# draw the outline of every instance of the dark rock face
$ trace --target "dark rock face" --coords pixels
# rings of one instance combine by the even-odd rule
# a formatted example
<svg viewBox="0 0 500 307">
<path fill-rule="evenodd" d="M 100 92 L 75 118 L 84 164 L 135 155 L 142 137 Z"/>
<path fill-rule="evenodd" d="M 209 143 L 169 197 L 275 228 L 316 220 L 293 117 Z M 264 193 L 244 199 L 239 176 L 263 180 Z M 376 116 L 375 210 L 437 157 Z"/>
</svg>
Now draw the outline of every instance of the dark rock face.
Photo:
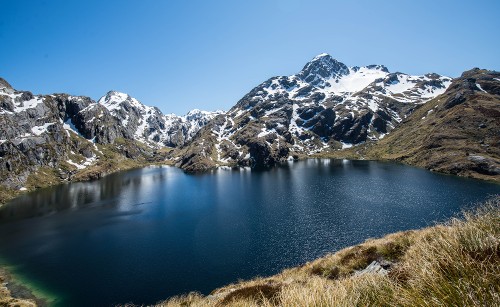
<svg viewBox="0 0 500 307">
<path fill-rule="evenodd" d="M 470 155 L 469 157 L 468 155 L 468 160 L 474 163 L 473 169 L 477 172 L 482 174 L 491 175 L 500 175 L 500 165 L 497 164 L 493 159 L 478 155 Z"/>
<path fill-rule="evenodd" d="M 158 146 L 179 146 L 187 141 L 217 113 L 194 110 L 185 117 L 170 115 L 165 116 L 157 108 L 147 107 L 128 95 L 111 91 L 97 103 L 88 97 L 63 94 L 43 95 L 34 95 L 30 92 L 14 90 L 5 80 L 0 79 L 0 183 L 9 188 L 18 189 L 24 186 L 29 174 L 36 173 L 39 168 L 46 167 L 57 170 L 61 178 L 68 179 L 75 173 L 97 163 L 104 155 L 95 145 L 109 145 L 112 151 L 129 159 L 150 158 Z M 144 144 L 139 146 L 138 141 Z"/>
<path fill-rule="evenodd" d="M 273 148 L 266 140 L 258 140 L 248 143 L 249 152 L 250 156 L 250 166 L 257 169 L 262 168 L 267 168 L 272 167 L 279 163 L 284 162 L 288 157 L 289 152 L 288 147 Z"/>
<path fill-rule="evenodd" d="M 349 68 L 344 64 L 334 59 L 329 55 L 323 54 L 315 58 L 310 62 L 306 64 L 302 70 L 297 76 L 302 80 L 314 86 L 321 86 L 325 84 L 324 80 L 330 78 L 343 76 L 349 74 Z"/>
<path fill-rule="evenodd" d="M 114 91 L 110 91 L 103 97 L 99 100 L 99 104 L 108 109 L 112 116 L 118 119 L 123 127 L 127 138 L 135 139 L 154 147 L 178 147 L 184 144 L 192 138 L 201 127 L 205 125 L 215 116 L 222 113 L 221 111 L 211 112 L 196 110 L 191 111 L 185 116 L 178 116 L 173 114 L 165 115 L 157 108 L 144 105 L 134 98 L 126 94 Z"/>
<path fill-rule="evenodd" d="M 0 89 L 4 90 L 5 91 L 10 90 L 10 91 L 14 89 L 12 87 L 5 79 L 1 78 L 0 79 Z"/>
<path fill-rule="evenodd" d="M 466 93 L 464 92 L 461 92 L 457 93 L 453 96 L 449 98 L 448 99 L 445 103 L 444 106 L 446 109 L 449 109 L 466 101 Z"/>
</svg>

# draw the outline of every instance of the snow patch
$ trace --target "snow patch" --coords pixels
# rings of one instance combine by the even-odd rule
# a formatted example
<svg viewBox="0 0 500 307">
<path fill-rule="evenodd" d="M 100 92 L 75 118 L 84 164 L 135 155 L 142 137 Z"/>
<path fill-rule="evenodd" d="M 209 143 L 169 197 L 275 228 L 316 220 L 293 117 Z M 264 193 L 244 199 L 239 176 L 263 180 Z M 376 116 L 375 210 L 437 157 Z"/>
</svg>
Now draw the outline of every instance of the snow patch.
<svg viewBox="0 0 500 307">
<path fill-rule="evenodd" d="M 487 91 L 486 91 L 481 87 L 479 83 L 475 82 L 477 83 L 475 84 L 478 89 L 485 93 L 487 93 Z"/>
<path fill-rule="evenodd" d="M 375 101 L 371 100 L 369 101 L 368 102 L 368 107 L 374 112 L 376 112 L 379 108 L 379 106 Z M 353 118 L 354 118 L 354 114 L 355 113 L 351 112 L 353 114 Z"/>
<path fill-rule="evenodd" d="M 35 126 L 31 128 L 32 133 L 37 136 L 39 136 L 44 133 L 47 132 L 47 128 L 56 123 L 45 123 L 44 125 L 40 126 Z"/>
<path fill-rule="evenodd" d="M 353 147 L 353 144 L 352 144 L 341 142 L 342 145 L 342 149 L 345 149 Z"/>
<path fill-rule="evenodd" d="M 30 100 L 26 101 L 20 103 L 15 107 L 14 112 L 18 113 L 19 112 L 25 111 L 25 110 L 37 107 L 39 104 L 43 103 L 43 99 L 41 97 L 37 97 Z"/>
<path fill-rule="evenodd" d="M 337 93 L 337 94 L 344 93 L 352 93 L 360 91 L 367 87 L 371 83 L 377 79 L 386 77 L 388 73 L 376 68 L 361 67 L 356 72 L 353 68 L 349 68 L 349 74 L 340 78 L 341 79 L 332 78 L 326 81 L 330 83 L 330 86 L 325 88 L 328 92 Z"/>
<path fill-rule="evenodd" d="M 85 138 L 78 130 L 74 124 L 72 122 L 71 118 L 68 118 L 64 124 L 63 123 L 63 128 L 68 131 L 71 131 L 77 135 L 83 138 Z"/>
<path fill-rule="evenodd" d="M 393 94 L 396 94 L 405 92 L 413 88 L 415 84 L 419 79 L 421 77 L 417 76 L 412 76 L 401 74 L 397 75 L 398 79 L 398 82 L 392 82 L 389 86 L 385 87 Z"/>
<path fill-rule="evenodd" d="M 12 101 L 14 105 L 14 109 L 13 112 L 12 112 L 5 110 L 0 110 L 0 114 L 8 114 L 17 113 L 25 111 L 29 109 L 36 108 L 38 105 L 43 103 L 43 98 L 41 97 L 35 97 L 32 99 L 26 101 L 16 102 L 16 99 L 20 98 L 22 95 L 22 93 L 10 94 L 0 93 L 2 95 L 8 96 Z"/>
<path fill-rule="evenodd" d="M 93 164 L 97 159 L 97 158 L 95 155 L 89 158 L 85 158 L 87 159 L 81 164 L 79 164 L 74 162 L 70 159 L 66 161 L 68 163 L 76 167 L 80 170 L 85 168 Z"/>
</svg>

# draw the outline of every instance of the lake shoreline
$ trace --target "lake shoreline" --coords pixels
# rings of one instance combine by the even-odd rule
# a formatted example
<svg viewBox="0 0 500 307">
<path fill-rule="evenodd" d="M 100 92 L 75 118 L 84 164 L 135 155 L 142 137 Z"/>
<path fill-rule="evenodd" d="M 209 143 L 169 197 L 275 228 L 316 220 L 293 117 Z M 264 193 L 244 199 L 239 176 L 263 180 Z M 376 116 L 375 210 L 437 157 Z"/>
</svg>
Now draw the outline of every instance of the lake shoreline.
<svg viewBox="0 0 500 307">
<path fill-rule="evenodd" d="M 105 305 L 120 302 L 141 302 L 150 303 L 194 289 L 208 295 L 217 286 L 258 276 L 270 276 L 280 269 L 311 261 L 329 252 L 359 243 L 368 238 L 409 229 L 416 229 L 447 218 L 492 194 L 500 193 L 499 186 L 455 176 L 444 176 L 413 167 L 406 167 L 398 163 L 320 159 L 310 159 L 291 163 L 267 171 L 235 171 L 217 170 L 192 177 L 176 167 L 152 167 L 106 176 L 96 181 L 67 184 L 29 194 L 9 203 L 2 213 L 0 241 L 5 261 L 0 263 L 38 293 L 49 294 L 55 304 L 77 306 Z M 137 281 L 149 286 L 137 288 Z"/>
<path fill-rule="evenodd" d="M 484 305 L 497 305 L 499 286 L 494 284 L 497 278 L 499 257 L 495 252 L 495 241 L 490 238 L 498 238 L 498 229 L 496 223 L 500 215 L 500 196 L 497 195 L 450 219 L 427 227 L 391 233 L 380 237 L 367 239 L 362 243 L 343 248 L 298 266 L 285 269 L 277 274 L 240 281 L 215 289 L 207 296 L 194 291 L 183 295 L 171 297 L 157 303 L 156 307 L 171 306 L 307 306 L 311 305 L 332 306 L 368 306 L 401 305 L 405 306 L 424 305 L 475 305 L 479 302 Z"/>
<path fill-rule="evenodd" d="M 31 290 L 28 284 L 26 284 L 19 279 L 14 276 L 6 267 L 0 265 L 0 304 L 5 303 L 8 305 L 11 304 L 18 306 L 49 306 L 49 301 L 41 296 L 37 296 L 33 290 Z"/>
<path fill-rule="evenodd" d="M 362 157 L 356 156 L 348 150 L 344 150 L 338 153 L 320 154 L 292 161 L 298 161 L 320 159 L 345 160 L 354 161 L 364 161 L 387 162 L 395 163 L 417 168 L 440 174 L 453 176 L 470 179 L 479 180 L 496 184 L 500 184 L 500 180 L 493 178 L 489 178 L 486 176 L 465 176 L 432 170 L 421 166 L 411 164 L 396 160 L 386 159 L 379 159 L 371 157 Z M 127 168 L 121 168 L 111 172 L 103 174 L 99 178 L 87 177 L 85 179 L 74 177 L 79 179 L 71 179 L 67 181 L 63 181 L 53 184 L 51 184 L 33 189 L 22 190 L 24 191 L 7 189 L 3 187 L 0 187 L 0 208 L 1 208 L 13 199 L 26 194 L 37 190 L 54 186 L 61 184 L 79 182 L 85 182 L 95 180 L 113 174 L 124 171 L 130 171 L 130 170 L 156 166 L 163 167 L 169 166 L 178 168 L 184 171 L 183 169 L 178 167 L 171 161 L 165 161 L 165 163 L 149 163 L 141 165 L 137 165 Z M 197 174 L 208 173 L 215 170 L 224 169 L 234 170 L 236 169 L 241 170 L 248 167 L 225 165 L 221 165 L 200 173 L 187 173 L 190 174 Z M 284 164 L 288 163 L 288 161 L 283 163 Z M 279 164 L 273 167 L 279 166 Z"/>
</svg>

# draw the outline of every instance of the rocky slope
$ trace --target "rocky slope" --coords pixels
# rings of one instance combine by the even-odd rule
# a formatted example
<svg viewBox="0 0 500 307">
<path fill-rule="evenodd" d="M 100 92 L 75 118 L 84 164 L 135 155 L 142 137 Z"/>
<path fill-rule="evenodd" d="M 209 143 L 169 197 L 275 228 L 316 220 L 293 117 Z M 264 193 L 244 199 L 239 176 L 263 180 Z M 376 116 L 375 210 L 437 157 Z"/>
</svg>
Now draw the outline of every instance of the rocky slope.
<svg viewBox="0 0 500 307">
<path fill-rule="evenodd" d="M 219 165 L 233 165 L 257 167 L 267 167 L 284 160 L 330 150 L 345 148 L 371 140 L 381 139 L 418 106 L 444 92 L 452 79 L 435 74 L 429 74 L 422 76 L 412 76 L 401 73 L 390 73 L 386 67 L 379 65 L 371 65 L 363 67 L 349 67 L 326 54 L 321 54 L 308 63 L 298 74 L 271 78 L 253 89 L 225 114 L 221 114 L 200 130 L 193 140 L 178 153 L 177 165 L 188 171 L 203 171 Z"/>
<path fill-rule="evenodd" d="M 67 180 L 78 179 L 95 178 L 116 170 L 164 160 L 164 146 L 179 146 L 188 140 L 204 125 L 219 112 L 214 113 L 195 110 L 185 116 L 163 115 L 157 108 L 145 106 L 135 99 L 123 93 L 110 92 L 97 103 L 88 97 L 63 94 L 35 95 L 27 91 L 16 91 L 5 79 L 0 79 L 0 199 L 8 198 L 8 191 L 29 189 L 34 187 L 52 184 Z"/>
<path fill-rule="evenodd" d="M 138 140 L 151 146 L 156 147 L 160 146 L 175 147 L 183 145 L 193 137 L 200 128 L 206 124 L 217 115 L 223 114 L 223 111 L 208 112 L 196 109 L 191 111 L 186 116 L 178 116 L 174 114 L 164 115 L 158 108 L 146 106 L 134 98 L 126 94 L 114 91 L 110 91 L 98 101 L 100 104 L 110 111 L 113 116 L 118 119 L 123 127 L 133 139 Z"/>
<path fill-rule="evenodd" d="M 454 79 L 451 85 L 444 94 L 432 100 L 420 107 L 410 116 L 391 134 L 367 150 L 366 155 L 372 158 L 397 160 L 414 165 L 441 172 L 476 178 L 500 181 L 500 72 L 477 69 L 477 68 L 463 73 L 461 77 Z"/>
</svg>

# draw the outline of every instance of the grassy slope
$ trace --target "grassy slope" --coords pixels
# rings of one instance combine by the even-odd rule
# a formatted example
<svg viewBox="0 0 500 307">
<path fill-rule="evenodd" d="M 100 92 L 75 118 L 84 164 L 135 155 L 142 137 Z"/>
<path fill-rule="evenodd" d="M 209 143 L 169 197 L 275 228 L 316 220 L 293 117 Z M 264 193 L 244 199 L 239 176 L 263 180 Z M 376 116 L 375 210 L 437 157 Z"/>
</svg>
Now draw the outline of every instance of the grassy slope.
<svg viewBox="0 0 500 307">
<path fill-rule="evenodd" d="M 448 110 L 441 110 L 441 104 L 445 97 L 433 100 L 415 111 L 406 123 L 378 143 L 367 150 L 367 156 L 372 158 L 379 159 L 395 160 L 440 172 L 487 180 L 500 181 L 500 174 L 489 174 L 468 158 L 472 155 L 479 155 L 486 158 L 496 164 L 500 164 L 500 151 L 497 130 L 500 125 L 500 118 L 484 116 L 483 111 L 488 110 L 494 110 L 499 107 L 498 100 L 490 99 L 484 95 L 479 94 L 474 99 Z M 486 122 L 487 128 L 478 128 Z"/>
<path fill-rule="evenodd" d="M 442 95 L 432 100 L 416 110 L 401 127 L 367 151 L 372 158 L 397 160 L 436 171 L 487 180 L 500 181 L 500 173 L 491 172 L 483 165 L 474 161 L 472 156 L 481 156 L 493 167 L 500 168 L 500 136 L 497 131 L 500 126 L 500 88 L 497 79 L 500 75 L 496 72 L 477 69 L 465 72 L 460 78 L 455 79 L 449 89 Z M 458 96 L 463 97 L 464 101 L 451 107 L 446 105 Z M 488 89 L 488 93 L 480 90 L 474 85 L 480 83 Z"/>
<path fill-rule="evenodd" d="M 467 72 L 460 78 L 455 79 L 449 89 L 443 94 L 419 107 L 393 131 L 383 139 L 376 143 L 369 143 L 341 151 L 332 152 L 320 155 L 318 157 L 382 160 L 393 160 L 439 172 L 474 178 L 500 182 L 500 135 L 498 130 L 500 126 L 500 82 L 495 79 L 500 77 L 499 73 L 483 70 L 472 70 Z M 446 107 L 448 102 L 461 94 L 465 101 L 452 107 Z M 474 82 L 480 82 L 490 91 L 486 93 L 475 88 Z M 481 157 L 482 161 L 474 160 L 477 156 Z M 469 89 L 472 83 L 473 90 Z"/>
<path fill-rule="evenodd" d="M 238 283 L 215 290 L 211 295 L 205 297 L 195 293 L 161 302 L 156 306 L 500 306 L 500 198 L 495 198 L 473 212 L 465 213 L 463 220 L 453 219 L 447 223 L 419 230 L 396 233 L 377 239 L 371 239 L 362 244 L 342 250 L 299 267 L 286 270 L 277 275 Z M 393 263 L 386 275 L 370 273 L 355 276 L 354 272 L 364 268 L 374 260 L 384 259 Z"/>
</svg>

